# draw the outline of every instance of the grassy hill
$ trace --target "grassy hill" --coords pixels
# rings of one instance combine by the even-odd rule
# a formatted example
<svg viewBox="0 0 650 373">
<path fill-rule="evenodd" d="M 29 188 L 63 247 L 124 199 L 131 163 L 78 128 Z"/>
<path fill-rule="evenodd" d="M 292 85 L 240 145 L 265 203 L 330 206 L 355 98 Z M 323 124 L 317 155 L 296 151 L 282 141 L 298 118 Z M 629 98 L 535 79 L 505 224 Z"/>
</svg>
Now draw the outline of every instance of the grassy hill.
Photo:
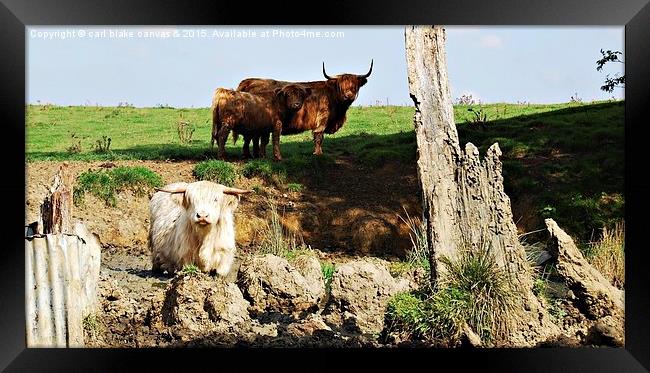
<svg viewBox="0 0 650 373">
<path fill-rule="evenodd" d="M 624 102 L 574 103 L 547 105 L 515 104 L 495 104 L 479 106 L 458 105 L 454 109 L 461 144 L 472 141 L 483 153 L 493 142 L 498 142 L 503 152 L 505 186 L 516 212 L 515 219 L 532 219 L 524 226 L 536 228 L 543 217 L 553 217 L 573 235 L 583 240 L 589 239 L 596 230 L 623 218 L 624 128 Z M 51 160 L 185 159 L 202 160 L 215 156 L 210 150 L 211 115 L 208 108 L 189 109 L 153 108 L 28 105 L 27 110 L 26 137 L 26 158 L 28 162 Z M 385 107 L 352 107 L 348 113 L 348 121 L 340 131 L 333 135 L 326 135 L 323 145 L 325 156 L 316 159 L 310 155 L 313 149 L 310 133 L 282 137 L 283 162 L 271 166 L 283 169 L 291 179 L 327 166 L 334 157 L 345 156 L 370 167 L 380 167 L 386 163 L 415 162 L 416 146 L 412 121 L 414 108 L 389 106 Z M 180 120 L 188 122 L 194 130 L 190 143 L 180 143 L 177 124 Z M 241 139 L 236 146 L 230 140 L 227 150 L 234 159 L 241 155 Z M 98 141 L 105 145 L 104 136 L 111 139 L 110 152 L 95 151 Z M 484 121 L 475 122 L 478 116 Z"/>
</svg>

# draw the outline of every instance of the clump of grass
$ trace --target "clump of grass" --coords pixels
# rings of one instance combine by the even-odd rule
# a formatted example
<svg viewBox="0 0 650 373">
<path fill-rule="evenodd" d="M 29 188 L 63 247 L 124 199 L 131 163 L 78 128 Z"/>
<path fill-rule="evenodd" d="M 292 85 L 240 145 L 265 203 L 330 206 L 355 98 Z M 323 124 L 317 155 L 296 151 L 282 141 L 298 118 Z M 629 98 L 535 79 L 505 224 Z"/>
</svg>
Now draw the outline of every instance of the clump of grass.
<svg viewBox="0 0 650 373">
<path fill-rule="evenodd" d="M 252 160 L 246 163 L 242 168 L 242 175 L 248 178 L 255 177 L 259 177 L 269 182 L 279 185 L 285 184 L 286 178 L 286 171 L 276 166 L 270 160 L 264 160 L 259 159 L 255 160 Z"/>
<path fill-rule="evenodd" d="M 77 178 L 77 184 L 74 188 L 73 197 L 75 204 L 83 203 L 84 199 L 85 193 L 88 192 L 105 201 L 107 205 L 116 206 L 116 193 L 125 190 L 131 190 L 137 195 L 143 195 L 151 188 L 162 186 L 162 178 L 156 173 L 145 167 L 131 167 L 123 166 L 114 168 L 110 170 L 103 170 L 87 171 L 80 174 Z"/>
<path fill-rule="evenodd" d="M 262 192 L 263 190 L 263 186 L 259 184 L 256 184 L 252 186 L 252 190 L 256 193 L 258 194 Z"/>
<path fill-rule="evenodd" d="M 302 184 L 298 183 L 288 183 L 286 186 L 287 190 L 288 190 L 292 192 L 298 192 L 302 191 L 304 187 Z"/>
<path fill-rule="evenodd" d="M 263 226 L 262 233 L 263 238 L 259 249 L 261 253 L 268 253 L 288 259 L 290 262 L 299 256 L 311 253 L 311 249 L 305 244 L 302 238 L 288 231 L 283 227 L 277 206 L 270 198 L 267 202 L 269 209 L 269 215 L 266 224 Z"/>
<path fill-rule="evenodd" d="M 468 108 L 468 112 L 472 112 L 473 113 L 473 117 L 471 118 L 469 122 L 476 126 L 481 126 L 481 128 L 485 129 L 487 125 L 488 121 L 488 116 L 486 111 L 481 107 L 480 106 L 477 110 L 472 107 Z"/>
<path fill-rule="evenodd" d="M 505 271 L 499 267 L 493 255 L 486 248 L 476 251 L 462 250 L 454 261 L 443 257 L 442 261 L 446 268 L 446 277 L 428 294 L 422 292 L 397 295 L 390 300 L 387 316 L 391 326 L 412 336 L 455 342 L 459 340 L 466 325 L 476 332 L 483 341 L 489 341 L 506 336 L 509 325 L 509 315 L 513 310 L 517 295 L 510 285 Z"/>
<path fill-rule="evenodd" d="M 92 339 L 96 339 L 101 329 L 100 322 L 95 314 L 88 314 L 83 318 L 82 323 L 83 328 L 86 334 Z"/>
<path fill-rule="evenodd" d="M 96 140 L 95 147 L 95 152 L 100 153 L 106 153 L 110 152 L 111 138 L 107 136 L 103 135 L 100 139 Z"/>
<path fill-rule="evenodd" d="M 180 119 L 176 123 L 176 129 L 179 141 L 182 144 L 190 144 L 192 140 L 192 136 L 196 129 L 194 125 L 188 121 L 183 119 L 183 113 L 180 113 Z"/>
<path fill-rule="evenodd" d="M 409 262 L 403 261 L 395 261 L 389 263 L 389 273 L 394 277 L 398 277 L 412 268 L 412 266 Z"/>
<path fill-rule="evenodd" d="M 326 293 L 330 294 L 331 288 L 331 283 L 335 269 L 335 265 L 332 263 L 322 263 L 321 265 L 321 269 L 323 277 L 325 283 L 325 287 Z"/>
<path fill-rule="evenodd" d="M 451 298 L 459 301 L 451 304 L 466 323 L 484 339 L 488 340 L 494 337 L 504 337 L 508 328 L 509 313 L 513 310 L 516 295 L 509 281 L 508 274 L 499 266 L 490 250 L 486 248 L 482 248 L 477 251 L 463 250 L 457 260 L 453 261 L 443 256 L 442 261 L 448 271 L 441 286 L 455 291 L 463 296 Z M 455 322 L 456 331 L 460 323 Z"/>
<path fill-rule="evenodd" d="M 197 274 L 200 272 L 198 267 L 194 264 L 186 264 L 182 267 L 181 272 L 182 275 L 192 276 Z"/>
<path fill-rule="evenodd" d="M 616 287 L 623 289 L 625 284 L 625 259 L 624 255 L 625 243 L 625 231 L 624 222 L 615 223 L 613 229 L 603 228 L 602 235 L 600 240 L 591 244 L 589 248 L 589 254 L 587 257 L 590 263 L 597 269 Z"/>
<path fill-rule="evenodd" d="M 72 141 L 71 145 L 66 148 L 66 151 L 70 154 L 77 154 L 81 152 L 82 150 L 81 140 L 80 140 L 75 136 L 77 135 L 73 133 L 72 135 L 71 133 L 71 141 Z"/>
<path fill-rule="evenodd" d="M 193 175 L 199 180 L 207 180 L 216 182 L 228 186 L 233 186 L 234 183 L 237 177 L 237 170 L 232 164 L 221 160 L 209 160 L 198 163 L 193 170 Z"/>
<path fill-rule="evenodd" d="M 386 310 L 386 317 L 392 331 L 399 331 L 401 335 L 409 336 L 413 336 L 418 338 L 430 335 L 432 326 L 431 321 L 431 309 L 429 304 L 417 294 L 406 292 L 395 294 L 389 301 Z"/>
<path fill-rule="evenodd" d="M 426 269 L 430 269 L 429 258 L 429 252 L 427 234 L 426 230 L 427 224 L 426 219 L 420 219 L 409 215 L 407 210 L 404 208 L 406 219 L 399 215 L 398 216 L 408 227 L 410 231 L 409 235 L 412 245 L 410 249 L 406 253 L 406 261 L 413 266 L 422 267 Z"/>
</svg>

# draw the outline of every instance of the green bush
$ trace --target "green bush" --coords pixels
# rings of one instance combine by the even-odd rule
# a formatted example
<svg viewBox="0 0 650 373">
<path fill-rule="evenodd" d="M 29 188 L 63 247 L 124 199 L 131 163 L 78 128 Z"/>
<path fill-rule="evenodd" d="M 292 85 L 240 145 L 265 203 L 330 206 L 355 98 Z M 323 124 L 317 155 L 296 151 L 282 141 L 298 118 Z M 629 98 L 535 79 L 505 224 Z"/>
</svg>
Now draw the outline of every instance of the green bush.
<svg viewBox="0 0 650 373">
<path fill-rule="evenodd" d="M 74 187 L 73 196 L 75 204 L 83 203 L 85 193 L 88 192 L 105 201 L 109 205 L 116 206 L 116 193 L 127 189 L 132 191 L 137 195 L 144 195 L 148 189 L 162 186 L 162 180 L 159 175 L 145 167 L 118 167 L 110 170 L 105 170 L 87 171 L 80 174 L 77 178 L 77 185 Z"/>
<path fill-rule="evenodd" d="M 237 177 L 237 172 L 234 166 L 230 163 L 220 160 L 210 160 L 198 163 L 193 170 L 193 175 L 199 180 L 208 180 L 228 186 L 233 186 L 234 183 Z"/>
</svg>

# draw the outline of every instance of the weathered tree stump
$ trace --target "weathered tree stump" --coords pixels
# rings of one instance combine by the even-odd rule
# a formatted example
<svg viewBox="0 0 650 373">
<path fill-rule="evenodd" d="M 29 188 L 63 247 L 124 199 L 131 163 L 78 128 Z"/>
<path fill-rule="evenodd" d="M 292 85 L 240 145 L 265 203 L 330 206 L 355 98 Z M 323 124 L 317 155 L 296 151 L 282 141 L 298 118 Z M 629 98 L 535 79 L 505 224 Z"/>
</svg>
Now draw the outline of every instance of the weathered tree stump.
<svg viewBox="0 0 650 373">
<path fill-rule="evenodd" d="M 96 296 L 99 277 L 100 255 L 100 244 L 96 237 L 89 232 L 83 223 L 73 221 L 72 216 L 72 179 L 67 164 L 63 164 L 55 177 L 54 182 L 43 202 L 39 222 L 30 223 L 26 228 L 25 247 L 26 283 L 26 325 L 27 347 L 84 347 L 83 317 L 93 312 L 96 305 Z"/>
<path fill-rule="evenodd" d="M 60 167 L 58 172 L 50 189 L 42 204 L 40 209 L 41 215 L 40 233 L 47 234 L 70 233 L 74 232 L 74 226 L 72 220 L 73 192 L 72 189 L 72 176 L 67 163 L 63 163 Z"/>
<path fill-rule="evenodd" d="M 423 204 L 424 216 L 427 220 L 427 234 L 430 253 L 431 275 L 434 281 L 444 279 L 446 269 L 441 260 L 443 256 L 453 260 L 461 250 L 476 250 L 480 248 L 489 247 L 500 266 L 510 274 L 511 284 L 521 295 L 517 314 L 513 315 L 514 324 L 507 343 L 518 346 L 533 345 L 537 342 L 557 333 L 559 329 L 550 320 L 547 313 L 533 293 L 531 273 L 523 246 L 519 242 L 509 200 L 503 189 L 502 165 L 499 159 L 501 152 L 497 143 L 490 147 L 485 158 L 481 161 L 476 147 L 469 142 L 462 151 L 454 121 L 452 102 L 448 83 L 445 44 L 445 30 L 440 26 L 408 26 L 405 33 L 409 88 L 416 109 L 414 118 L 418 149 L 418 173 L 423 193 Z"/>
</svg>

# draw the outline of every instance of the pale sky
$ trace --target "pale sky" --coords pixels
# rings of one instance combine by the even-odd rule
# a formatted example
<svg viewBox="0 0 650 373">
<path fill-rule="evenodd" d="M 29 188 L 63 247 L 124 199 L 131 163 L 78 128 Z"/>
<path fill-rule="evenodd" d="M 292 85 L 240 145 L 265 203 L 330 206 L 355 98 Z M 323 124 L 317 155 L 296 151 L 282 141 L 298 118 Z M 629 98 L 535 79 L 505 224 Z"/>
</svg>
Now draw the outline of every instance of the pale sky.
<svg viewBox="0 0 650 373">
<path fill-rule="evenodd" d="M 27 27 L 27 102 L 66 105 L 96 105 L 113 106 L 125 101 L 142 108 L 165 104 L 176 107 L 209 107 L 213 90 L 218 87 L 235 88 L 243 78 L 261 77 L 292 81 L 322 80 L 321 63 L 325 62 L 328 74 L 351 73 L 362 74 L 368 71 L 370 60 L 374 58 L 374 68 L 367 84 L 361 90 L 355 105 L 384 104 L 411 105 L 407 83 L 403 27 L 322 27 L 318 26 L 192 27 L 173 26 L 155 27 Z M 533 103 L 567 102 L 575 93 L 585 101 L 625 97 L 619 87 L 611 95 L 600 90 L 607 74 L 623 73 L 623 64 L 608 64 L 602 72 L 596 72 L 596 60 L 600 58 L 599 49 L 624 50 L 624 27 L 514 27 L 448 26 L 446 48 L 452 99 L 468 93 L 485 103 L 526 101 Z"/>
</svg>

